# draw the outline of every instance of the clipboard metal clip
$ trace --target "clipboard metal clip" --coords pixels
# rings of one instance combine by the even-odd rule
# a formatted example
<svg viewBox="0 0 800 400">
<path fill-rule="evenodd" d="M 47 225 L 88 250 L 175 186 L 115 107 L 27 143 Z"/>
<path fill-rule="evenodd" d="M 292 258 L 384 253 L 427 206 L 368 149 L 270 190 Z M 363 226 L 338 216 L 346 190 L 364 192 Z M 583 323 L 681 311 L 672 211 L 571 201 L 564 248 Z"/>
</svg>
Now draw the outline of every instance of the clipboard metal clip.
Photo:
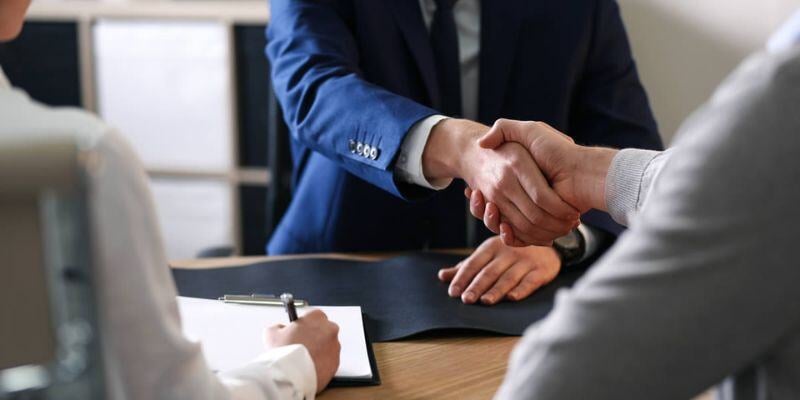
<svg viewBox="0 0 800 400">
<path fill-rule="evenodd" d="M 284 305 L 280 297 L 272 295 L 253 294 L 249 295 L 233 295 L 227 294 L 217 299 L 226 303 L 255 305 L 268 306 L 276 306 L 283 307 Z M 295 307 L 305 307 L 310 306 L 306 300 L 294 298 Z"/>
</svg>

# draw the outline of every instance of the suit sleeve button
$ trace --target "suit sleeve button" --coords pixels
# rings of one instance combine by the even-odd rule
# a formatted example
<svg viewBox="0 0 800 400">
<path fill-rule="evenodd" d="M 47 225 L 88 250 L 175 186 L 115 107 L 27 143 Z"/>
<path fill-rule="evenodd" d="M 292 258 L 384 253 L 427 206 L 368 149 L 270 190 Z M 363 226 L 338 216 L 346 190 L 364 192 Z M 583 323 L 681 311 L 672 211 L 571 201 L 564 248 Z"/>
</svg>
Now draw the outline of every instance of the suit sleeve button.
<svg viewBox="0 0 800 400">
<path fill-rule="evenodd" d="M 372 147 L 369 154 L 369 158 L 373 160 L 375 160 L 377 159 L 379 154 L 379 150 L 375 147 Z"/>
</svg>

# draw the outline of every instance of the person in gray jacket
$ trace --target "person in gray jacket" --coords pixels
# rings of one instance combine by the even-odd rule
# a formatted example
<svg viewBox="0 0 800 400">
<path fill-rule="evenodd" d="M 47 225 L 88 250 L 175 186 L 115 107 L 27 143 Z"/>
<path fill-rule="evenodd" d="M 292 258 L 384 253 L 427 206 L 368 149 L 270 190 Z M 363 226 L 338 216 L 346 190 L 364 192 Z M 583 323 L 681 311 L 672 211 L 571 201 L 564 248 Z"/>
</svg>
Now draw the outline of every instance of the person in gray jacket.
<svg viewBox="0 0 800 400">
<path fill-rule="evenodd" d="M 687 399 L 722 381 L 717 393 L 723 399 L 799 399 L 800 393 L 800 269 L 796 246 L 800 236 L 800 11 L 774 38 L 766 50 L 750 57 L 721 85 L 712 98 L 683 125 L 673 148 L 663 153 L 632 149 L 620 150 L 581 147 L 543 123 L 500 120 L 482 140 L 483 147 L 495 148 L 513 140 L 527 147 L 557 193 L 576 208 L 607 210 L 617 221 L 630 227 L 613 248 L 573 287 L 558 294 L 554 311 L 545 319 L 528 330 L 512 355 L 508 374 L 496 397 L 500 399 Z M 472 212 L 513 243 L 515 237 L 492 204 L 484 204 L 479 192 L 473 192 Z M 478 274 L 471 284 L 492 285 L 487 274 Z"/>
</svg>

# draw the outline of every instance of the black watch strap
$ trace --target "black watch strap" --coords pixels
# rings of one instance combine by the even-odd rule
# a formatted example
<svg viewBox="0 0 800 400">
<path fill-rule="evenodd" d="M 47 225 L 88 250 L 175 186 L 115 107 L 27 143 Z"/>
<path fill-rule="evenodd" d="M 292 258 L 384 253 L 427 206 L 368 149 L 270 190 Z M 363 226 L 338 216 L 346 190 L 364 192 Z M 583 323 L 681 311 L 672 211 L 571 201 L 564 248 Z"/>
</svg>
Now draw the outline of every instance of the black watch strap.
<svg viewBox="0 0 800 400">
<path fill-rule="evenodd" d="M 578 263 L 584 259 L 586 254 L 586 240 L 581 230 L 576 228 L 568 234 L 562 237 L 558 238 L 553 242 L 553 246 L 561 259 L 562 263 L 562 267 L 570 266 Z"/>
</svg>

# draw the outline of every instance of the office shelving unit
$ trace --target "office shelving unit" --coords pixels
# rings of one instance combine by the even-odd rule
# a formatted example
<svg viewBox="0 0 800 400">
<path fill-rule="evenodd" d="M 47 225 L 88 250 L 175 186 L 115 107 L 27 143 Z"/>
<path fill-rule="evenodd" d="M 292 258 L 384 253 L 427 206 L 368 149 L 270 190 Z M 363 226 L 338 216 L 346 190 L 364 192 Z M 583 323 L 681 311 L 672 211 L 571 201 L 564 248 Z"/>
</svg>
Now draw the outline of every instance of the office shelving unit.
<svg viewBox="0 0 800 400">
<path fill-rule="evenodd" d="M 276 190 L 267 158 L 270 135 L 276 135 L 280 121 L 271 97 L 268 75 L 269 67 L 263 53 L 265 43 L 264 29 L 270 18 L 267 0 L 105 0 L 39 0 L 32 3 L 23 37 L 9 45 L 0 46 L 0 61 L 13 83 L 27 90 L 38 100 L 53 105 L 74 105 L 96 112 L 127 137 L 142 158 L 152 182 L 168 252 L 171 258 L 193 258 L 198 251 L 218 246 L 231 247 L 239 254 L 260 254 L 275 218 L 268 219 L 267 200 L 269 190 Z M 30 71 L 17 65 L 35 66 L 36 70 Z"/>
</svg>

